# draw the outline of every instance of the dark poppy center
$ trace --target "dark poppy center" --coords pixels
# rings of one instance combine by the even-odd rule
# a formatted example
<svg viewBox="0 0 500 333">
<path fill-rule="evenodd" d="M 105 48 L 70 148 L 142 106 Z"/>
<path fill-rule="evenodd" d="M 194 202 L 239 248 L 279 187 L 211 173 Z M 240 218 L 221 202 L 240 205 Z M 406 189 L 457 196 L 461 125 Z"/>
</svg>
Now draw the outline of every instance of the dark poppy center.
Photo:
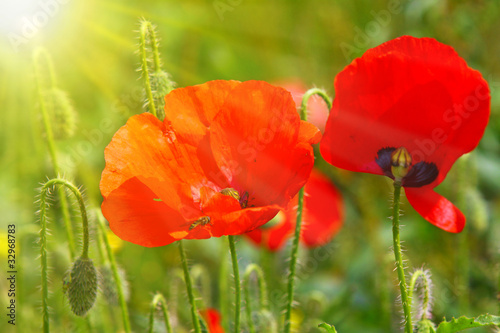
<svg viewBox="0 0 500 333">
<path fill-rule="evenodd" d="M 427 185 L 433 182 L 437 178 L 439 171 L 435 163 L 422 161 L 412 165 L 413 164 L 406 165 L 407 171 L 401 179 L 402 186 L 407 187 L 419 187 Z M 397 180 L 398 175 L 393 174 L 394 168 L 399 166 L 395 163 L 393 156 L 397 149 L 393 147 L 387 147 L 380 149 L 377 153 L 376 162 L 384 172 L 384 175 Z"/>
</svg>

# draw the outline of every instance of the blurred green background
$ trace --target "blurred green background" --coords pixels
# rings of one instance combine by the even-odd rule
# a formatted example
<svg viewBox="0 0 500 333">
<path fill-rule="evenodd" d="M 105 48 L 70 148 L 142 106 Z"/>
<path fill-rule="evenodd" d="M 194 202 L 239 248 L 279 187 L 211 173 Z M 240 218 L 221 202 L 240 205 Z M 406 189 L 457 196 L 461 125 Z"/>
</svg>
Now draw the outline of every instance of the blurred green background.
<svg viewBox="0 0 500 333">
<path fill-rule="evenodd" d="M 103 151 L 114 133 L 132 115 L 143 111 L 144 97 L 139 73 L 138 36 L 139 18 L 145 18 L 156 24 L 164 68 L 180 86 L 194 85 L 215 79 L 264 80 L 271 82 L 302 81 L 306 87 L 323 87 L 334 97 L 333 78 L 353 59 L 369 48 L 401 35 L 433 37 L 452 46 L 474 68 L 480 71 L 489 83 L 492 94 L 492 111 L 490 123 L 478 149 L 455 166 L 439 190 L 455 202 L 464 194 L 468 224 L 463 235 L 448 234 L 427 223 L 405 202 L 402 233 L 410 270 L 424 266 L 432 272 L 434 287 L 434 318 L 486 313 L 499 314 L 498 302 L 500 249 L 500 122 L 499 115 L 500 93 L 500 1 L 377 0 L 301 1 L 219 1 L 17 0 L 0 3 L 0 185 L 1 243 L 5 242 L 8 223 L 17 225 L 17 331 L 36 332 L 41 328 L 39 261 L 37 206 L 35 202 L 40 183 L 55 176 L 45 142 L 38 105 L 32 56 L 34 48 L 45 47 L 53 58 L 58 86 L 67 92 L 77 113 L 77 127 L 74 137 L 56 142 L 63 175 L 85 189 L 88 207 L 99 207 L 101 200 L 98 185 L 104 165 Z M 327 166 L 318 157 L 318 165 L 344 192 L 347 213 L 344 227 L 334 240 L 321 250 L 301 250 L 301 273 L 297 288 L 298 305 L 294 318 L 301 325 L 300 332 L 319 332 L 316 325 L 323 321 L 335 324 L 340 333 L 399 331 L 401 317 L 395 300 L 398 293 L 391 255 L 390 182 L 382 177 L 346 173 Z M 149 304 L 155 291 L 162 291 L 171 300 L 178 333 L 189 330 L 189 315 L 183 287 L 175 276 L 180 265 L 176 245 L 150 249 L 117 241 L 116 256 L 126 274 L 130 289 L 129 309 L 134 332 L 146 331 Z M 61 289 L 63 276 L 71 265 L 57 202 L 53 206 L 49 249 L 52 326 L 54 332 L 87 331 L 85 322 L 71 314 Z M 186 242 L 190 263 L 205 266 L 210 285 L 204 305 L 219 308 L 219 267 L 228 260 L 225 239 Z M 278 291 L 283 289 L 289 247 L 275 255 L 259 251 L 242 239 L 237 243 L 242 269 L 250 262 L 260 263 L 274 272 L 269 278 L 273 308 L 278 314 L 283 299 Z M 122 331 L 118 306 L 106 304 L 106 298 L 99 294 L 98 303 L 89 315 L 95 331 Z M 463 267 L 470 267 L 469 291 L 460 291 L 458 277 Z M 8 302 L 6 280 L 1 278 L 1 309 Z M 13 330 L 2 310 L 1 332 Z M 91 255 L 99 265 L 94 232 Z M 2 245 L 2 270 L 6 271 L 6 246 Z M 465 239 L 470 247 L 460 254 L 459 243 Z M 459 302 L 460 293 L 466 293 L 470 302 Z M 80 221 L 76 210 L 73 219 L 76 225 Z M 233 283 L 228 272 L 225 282 Z M 474 332 L 490 332 L 486 328 Z"/>
</svg>

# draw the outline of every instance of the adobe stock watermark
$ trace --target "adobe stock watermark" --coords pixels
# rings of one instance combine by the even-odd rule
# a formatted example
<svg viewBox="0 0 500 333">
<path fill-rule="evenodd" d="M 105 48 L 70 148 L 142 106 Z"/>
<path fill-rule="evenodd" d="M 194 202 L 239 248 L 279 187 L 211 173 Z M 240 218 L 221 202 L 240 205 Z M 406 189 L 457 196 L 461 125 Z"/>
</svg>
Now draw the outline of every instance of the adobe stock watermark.
<svg viewBox="0 0 500 333">
<path fill-rule="evenodd" d="M 449 109 L 444 112 L 443 116 L 443 120 L 446 124 L 450 124 L 452 130 L 456 131 L 462 126 L 473 113 L 479 109 L 484 101 L 488 99 L 490 95 L 489 91 L 485 85 L 479 84 L 474 90 L 473 94 L 469 94 L 461 103 L 455 104 Z M 413 157 L 417 161 L 425 161 L 427 157 L 431 156 L 435 151 L 439 145 L 443 143 L 448 139 L 448 135 L 444 129 L 440 127 L 436 127 L 431 134 L 431 138 L 421 139 L 415 139 L 414 142 L 418 149 L 411 152 Z"/>
<path fill-rule="evenodd" d="M 224 15 L 227 11 L 231 12 L 238 6 L 242 4 L 243 0 L 214 0 L 213 3 L 214 10 L 215 10 L 218 16 L 221 21 L 224 21 Z"/>
<path fill-rule="evenodd" d="M 20 33 L 11 32 L 7 34 L 8 40 L 15 52 L 19 52 L 19 47 L 22 45 L 27 43 L 42 29 L 49 23 L 50 19 L 54 18 L 59 12 L 62 5 L 68 4 L 71 0 L 39 0 L 38 5 L 39 9 L 33 14 L 27 16 L 23 16 L 21 19 Z"/>
<path fill-rule="evenodd" d="M 352 43 L 341 42 L 339 46 L 345 58 L 348 62 L 352 61 L 356 55 L 361 53 L 369 47 L 372 43 L 373 39 L 381 33 L 383 29 L 391 23 L 393 16 L 401 13 L 403 9 L 402 6 L 402 0 L 390 0 L 387 6 L 387 9 L 383 9 L 379 11 L 370 10 L 370 15 L 374 18 L 366 23 L 363 30 L 357 26 L 354 27 L 355 34 Z"/>
</svg>

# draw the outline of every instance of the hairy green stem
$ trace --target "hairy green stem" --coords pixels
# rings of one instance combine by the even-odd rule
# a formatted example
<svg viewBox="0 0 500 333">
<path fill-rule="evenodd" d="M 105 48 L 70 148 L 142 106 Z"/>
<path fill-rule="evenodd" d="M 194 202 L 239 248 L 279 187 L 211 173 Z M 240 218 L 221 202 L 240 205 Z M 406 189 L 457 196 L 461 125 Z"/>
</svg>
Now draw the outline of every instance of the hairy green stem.
<svg viewBox="0 0 500 333">
<path fill-rule="evenodd" d="M 239 333 L 240 331 L 240 324 L 241 302 L 241 285 L 239 273 L 239 268 L 236 250 L 235 247 L 235 243 L 234 236 L 230 235 L 228 237 L 229 246 L 230 250 L 233 269 L 234 280 L 235 292 L 235 309 L 234 332 Z"/>
<path fill-rule="evenodd" d="M 189 300 L 191 307 L 191 314 L 194 327 L 196 333 L 201 333 L 201 329 L 198 317 L 197 309 L 194 295 L 193 288 L 188 266 L 185 252 L 182 239 L 177 242 L 178 245 L 184 276 L 186 286 Z"/>
<path fill-rule="evenodd" d="M 250 276 L 254 271 L 256 275 L 259 288 L 259 305 L 260 311 L 268 310 L 267 288 L 263 271 L 258 265 L 254 264 L 250 264 L 246 269 L 244 274 L 243 283 L 243 287 L 246 306 L 245 306 L 247 317 L 248 326 L 251 333 L 255 333 L 255 327 L 252 318 L 252 311 L 250 289 Z"/>
<path fill-rule="evenodd" d="M 161 293 L 157 293 L 154 297 L 152 301 L 150 306 L 149 329 L 149 333 L 153 333 L 154 329 L 154 319 L 158 304 L 161 308 L 164 319 L 166 332 L 169 333 L 173 333 L 169 318 L 168 311 L 165 298 L 164 297 Z"/>
<path fill-rule="evenodd" d="M 418 269 L 412 274 L 408 291 L 408 299 L 411 300 L 413 299 L 413 293 L 416 287 L 416 283 L 418 278 L 422 278 L 423 283 L 422 287 L 424 292 L 423 291 L 422 308 L 422 316 L 421 320 L 428 319 L 427 316 L 429 312 L 431 304 L 430 290 L 430 286 L 431 282 L 428 277 L 425 271 L 421 269 Z"/>
<path fill-rule="evenodd" d="M 308 90 L 307 90 L 303 97 L 301 105 L 301 111 L 300 115 L 302 120 L 306 120 L 307 106 L 309 99 L 314 95 L 319 95 L 325 102 L 329 111 L 332 107 L 332 100 L 324 90 L 317 88 L 312 88 Z"/>
<path fill-rule="evenodd" d="M 289 333 L 291 329 L 291 314 L 293 305 L 294 291 L 296 268 L 298 253 L 302 221 L 304 198 L 304 188 L 300 188 L 298 195 L 298 205 L 294 239 L 292 245 L 290 260 L 290 264 L 287 289 L 287 302 L 285 316 L 285 327 L 284 332 Z M 310 98 L 314 95 L 318 95 L 324 100 L 327 105 L 328 109 L 330 109 L 332 105 L 331 99 L 329 97 L 324 91 L 318 88 L 314 88 L 307 90 L 303 97 L 300 110 L 300 119 L 307 122 L 307 105 Z"/>
<path fill-rule="evenodd" d="M 105 222 L 100 210 L 96 209 L 96 213 L 98 222 L 99 229 L 106 249 L 107 254 L 107 258 L 110 264 L 112 272 L 116 287 L 120 306 L 122 315 L 123 326 L 126 333 L 131 333 L 131 327 L 129 317 L 128 310 L 124 293 L 119 273 L 114 254 L 113 253 L 106 232 L 106 227 Z"/>
<path fill-rule="evenodd" d="M 61 172 L 58 162 L 53 132 L 43 94 L 43 78 L 40 61 L 43 56 L 48 69 L 50 85 L 55 88 L 56 81 L 51 58 L 45 49 L 40 48 L 34 51 L 33 58 L 37 93 L 45 131 L 46 135 L 48 148 L 51 158 L 54 170 L 55 176 L 59 177 Z M 58 188 L 58 194 L 64 223 L 69 247 L 71 260 L 75 259 L 76 247 L 74 239 L 74 233 L 71 221 L 67 200 L 63 188 Z"/>
<path fill-rule="evenodd" d="M 219 278 L 219 308 L 222 315 L 221 318 L 221 324 L 224 329 L 228 331 L 228 316 L 229 318 L 228 301 L 229 290 L 228 281 L 228 266 L 229 262 L 227 256 L 227 249 L 225 244 L 220 243 L 222 244 L 221 249 L 220 257 L 221 259 L 220 263 Z"/>
<path fill-rule="evenodd" d="M 42 186 L 40 196 L 40 222 L 41 226 L 40 235 L 41 262 L 42 308 L 43 333 L 49 332 L 49 323 L 50 325 L 48 306 L 48 274 L 47 251 L 47 196 L 51 188 L 56 185 L 62 185 L 71 191 L 75 196 L 78 202 L 82 220 L 83 244 L 81 258 L 88 259 L 89 237 L 88 218 L 82 194 L 79 189 L 67 180 L 58 178 L 55 178 L 48 181 Z"/>
<path fill-rule="evenodd" d="M 141 66 L 142 74 L 147 97 L 148 101 L 148 106 L 151 113 L 157 118 L 157 111 L 155 106 L 154 99 L 151 86 L 149 70 L 148 66 L 147 47 L 148 36 L 149 37 L 150 45 L 153 52 L 153 57 L 154 71 L 158 73 L 161 69 L 161 64 L 159 55 L 157 39 L 156 38 L 156 34 L 152 25 L 148 20 L 142 20 L 140 28 L 140 44 Z"/>
<path fill-rule="evenodd" d="M 408 295 L 404 269 L 400 239 L 400 224 L 399 226 L 400 207 L 401 183 L 395 180 L 394 185 L 394 193 L 393 216 L 392 220 L 393 222 L 393 246 L 400 289 L 405 322 L 405 333 L 412 333 L 413 331 L 411 315 L 411 299 Z"/>
</svg>

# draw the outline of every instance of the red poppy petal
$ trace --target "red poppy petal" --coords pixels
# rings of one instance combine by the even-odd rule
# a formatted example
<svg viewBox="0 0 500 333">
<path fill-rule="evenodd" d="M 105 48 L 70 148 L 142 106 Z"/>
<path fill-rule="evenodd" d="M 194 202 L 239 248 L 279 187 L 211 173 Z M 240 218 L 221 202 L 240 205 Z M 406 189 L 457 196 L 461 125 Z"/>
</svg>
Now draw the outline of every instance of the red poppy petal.
<svg viewBox="0 0 500 333">
<path fill-rule="evenodd" d="M 224 329 L 221 325 L 221 316 L 217 310 L 210 308 L 207 309 L 202 311 L 200 311 L 208 326 L 208 332 L 211 333 L 224 333 Z"/>
<path fill-rule="evenodd" d="M 316 126 L 309 122 L 303 121 L 301 120 L 299 131 L 299 135 L 298 140 L 300 142 L 306 142 L 312 144 L 318 143 L 320 141 L 321 137 L 322 136 L 320 131 Z"/>
<path fill-rule="evenodd" d="M 207 82 L 203 84 L 176 89 L 170 92 L 165 98 L 165 124 L 171 124 L 177 135 L 182 136 L 189 144 L 196 146 L 204 137 L 214 117 L 220 110 L 230 91 L 241 83 L 237 81 L 216 80 Z"/>
<path fill-rule="evenodd" d="M 285 244 L 288 239 L 293 235 L 295 222 L 292 223 L 291 220 L 286 218 L 284 213 L 280 212 L 277 216 L 279 218 L 281 213 L 283 216 L 281 222 L 269 227 L 266 224 L 250 232 L 244 234 L 247 238 L 251 240 L 254 244 L 264 247 L 271 251 L 277 251 L 281 249 Z"/>
<path fill-rule="evenodd" d="M 445 198 L 427 187 L 428 188 L 406 188 L 405 191 L 407 198 L 410 203 L 417 212 L 428 221 L 434 225 L 446 231 L 456 233 L 460 232 L 463 230 L 465 223 L 465 218 L 462 212 L 449 201 Z"/>
<path fill-rule="evenodd" d="M 109 222 L 111 230 L 122 239 L 142 246 L 153 247 L 166 245 L 184 237 L 188 232 L 181 230 L 179 226 L 186 223 L 184 219 L 177 210 L 170 207 L 164 202 L 160 201 L 157 195 L 147 186 L 137 178 L 133 177 L 124 182 L 116 189 L 107 195 L 102 204 L 102 210 L 103 214 Z"/>
<path fill-rule="evenodd" d="M 305 183 L 313 164 L 313 154 L 309 142 L 316 136 L 308 125 L 304 125 L 303 132 L 300 139 L 306 139 L 306 143 L 299 141 L 299 134 L 301 123 L 293 101 L 288 92 L 281 88 L 274 87 L 264 82 L 256 81 L 248 81 L 242 83 L 235 88 L 228 97 L 222 109 L 214 119 L 211 128 L 211 144 L 215 159 L 221 170 L 228 179 L 233 187 L 241 193 L 249 192 L 249 205 L 264 206 L 271 204 L 285 205 Z"/>
<path fill-rule="evenodd" d="M 304 244 L 308 247 L 313 247 L 322 246 L 329 242 L 342 227 L 344 213 L 342 196 L 330 180 L 318 172 L 313 171 L 309 180 L 305 187 L 303 223 L 301 238 Z"/>
<path fill-rule="evenodd" d="M 378 150 L 387 147 L 397 148 L 403 146 L 412 154 L 415 163 L 422 160 L 435 163 L 440 171 L 438 177 L 433 183 L 433 187 L 442 181 L 456 159 L 476 146 L 482 136 L 489 117 L 490 96 L 487 84 L 478 72 L 469 68 L 463 59 L 450 47 L 430 38 L 418 38 L 403 36 L 367 51 L 362 57 L 355 60 L 340 73 L 335 78 L 336 96 L 321 145 L 321 153 L 326 160 L 336 166 L 349 170 L 380 174 L 384 174 L 374 161 Z"/>
<path fill-rule="evenodd" d="M 103 172 L 100 184 L 101 192 L 104 197 L 127 180 L 136 176 L 142 179 L 156 179 L 149 185 L 164 201 L 168 200 L 172 207 L 186 205 L 199 190 L 203 186 L 215 186 L 207 179 L 206 171 L 212 169 L 206 165 L 216 166 L 212 159 L 208 156 L 203 160 L 198 159 L 200 147 L 207 147 L 202 145 L 195 147 L 185 142 L 155 117 L 148 113 L 132 116 L 128 121 L 114 136 L 111 142 L 106 148 L 105 152 L 106 166 Z M 223 186 L 228 183 L 220 176 L 219 180 Z M 158 186 L 164 183 L 171 184 L 167 186 Z"/>
</svg>

